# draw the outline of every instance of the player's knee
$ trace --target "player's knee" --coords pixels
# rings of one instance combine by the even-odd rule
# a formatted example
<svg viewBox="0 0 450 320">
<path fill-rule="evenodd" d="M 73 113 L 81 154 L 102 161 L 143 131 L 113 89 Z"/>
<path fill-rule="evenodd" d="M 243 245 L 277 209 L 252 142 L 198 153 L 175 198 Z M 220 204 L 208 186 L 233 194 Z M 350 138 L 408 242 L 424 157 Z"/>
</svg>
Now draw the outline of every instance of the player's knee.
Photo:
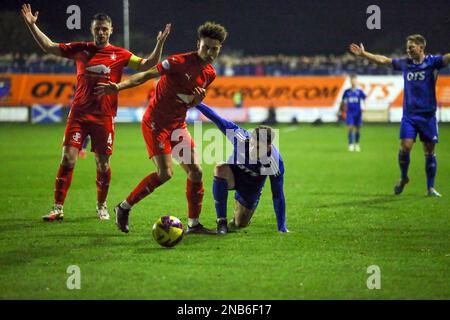
<svg viewBox="0 0 450 320">
<path fill-rule="evenodd" d="M 412 148 L 413 145 L 411 143 L 407 142 L 402 142 L 400 148 L 402 152 L 409 152 L 407 153 L 411 152 Z"/>
<path fill-rule="evenodd" d="M 191 180 L 196 181 L 201 181 L 202 179 L 202 174 L 203 174 L 202 170 L 200 166 L 195 166 L 195 167 L 190 169 L 188 174 Z"/>
<path fill-rule="evenodd" d="M 109 162 L 107 161 L 105 162 L 97 162 L 97 171 L 103 172 L 107 172 L 109 169 Z"/>
<path fill-rule="evenodd" d="M 434 154 L 435 149 L 435 145 L 433 144 L 426 143 L 425 145 L 424 143 L 424 152 L 425 156 L 430 157 L 428 156 L 433 156 Z"/>
<path fill-rule="evenodd" d="M 168 168 L 167 169 L 159 170 L 157 174 L 160 181 L 164 183 L 165 182 L 171 179 L 173 175 L 173 170 Z"/>
<path fill-rule="evenodd" d="M 227 172 L 227 165 L 225 164 L 220 164 L 215 167 L 214 174 L 217 177 L 222 178 L 226 178 Z"/>
<path fill-rule="evenodd" d="M 62 165 L 65 166 L 71 167 L 75 166 L 77 158 L 77 156 L 70 153 L 66 153 L 66 151 L 63 155 L 61 162 Z"/>
</svg>

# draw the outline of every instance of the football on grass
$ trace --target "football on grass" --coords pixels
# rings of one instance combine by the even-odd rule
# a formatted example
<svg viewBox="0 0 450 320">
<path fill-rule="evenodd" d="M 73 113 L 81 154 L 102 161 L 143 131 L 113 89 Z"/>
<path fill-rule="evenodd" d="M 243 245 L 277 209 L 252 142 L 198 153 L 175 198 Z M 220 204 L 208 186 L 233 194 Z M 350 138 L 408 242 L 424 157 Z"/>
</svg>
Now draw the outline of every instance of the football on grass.
<svg viewBox="0 0 450 320">
<path fill-rule="evenodd" d="M 164 247 L 173 247 L 182 241 L 184 233 L 183 225 L 180 220 L 176 217 L 172 216 L 161 216 L 154 224 L 152 233 L 155 240 L 157 242 Z"/>
</svg>

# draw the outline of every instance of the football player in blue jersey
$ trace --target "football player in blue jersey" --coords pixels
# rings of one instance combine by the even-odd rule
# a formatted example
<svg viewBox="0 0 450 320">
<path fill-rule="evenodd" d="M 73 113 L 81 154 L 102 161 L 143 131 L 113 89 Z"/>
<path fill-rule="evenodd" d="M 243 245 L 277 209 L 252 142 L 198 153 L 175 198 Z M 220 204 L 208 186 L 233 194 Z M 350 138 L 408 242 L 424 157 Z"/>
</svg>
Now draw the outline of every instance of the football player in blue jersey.
<svg viewBox="0 0 450 320">
<path fill-rule="evenodd" d="M 213 192 L 217 217 L 217 234 L 224 234 L 228 233 L 227 216 L 227 199 L 229 190 L 235 190 L 235 202 L 234 217 L 230 222 L 231 228 L 242 228 L 248 225 L 258 204 L 267 176 L 270 178 L 273 203 L 279 232 L 288 232 L 285 223 L 285 200 L 283 187 L 284 177 L 284 165 L 280 153 L 272 143 L 274 139 L 274 131 L 270 127 L 260 126 L 251 132 L 239 127 L 234 123 L 222 118 L 205 104 L 201 103 L 196 108 L 212 121 L 233 144 L 233 153 L 226 163 L 219 164 L 215 167 L 213 185 Z"/>
<path fill-rule="evenodd" d="M 357 78 L 354 74 L 350 76 L 351 88 L 344 91 L 339 112 L 346 111 L 346 122 L 348 129 L 348 143 L 349 145 L 348 150 L 352 152 L 353 151 L 360 152 L 360 130 L 362 123 L 362 108 L 361 104 L 365 101 L 366 97 L 365 93 L 361 89 L 357 88 Z"/>
<path fill-rule="evenodd" d="M 436 83 L 438 70 L 450 64 L 450 53 L 434 56 L 425 54 L 426 40 L 422 35 L 416 34 L 406 37 L 406 50 L 408 57 L 400 59 L 393 59 L 380 55 L 373 54 L 365 51 L 363 45 L 351 44 L 349 49 L 354 54 L 379 64 L 389 66 L 396 70 L 403 72 L 404 86 L 403 115 L 400 130 L 400 149 L 398 158 L 401 174 L 401 178 L 394 188 L 395 195 L 400 194 L 409 181 L 408 170 L 410 159 L 410 153 L 418 133 L 422 142 L 425 155 L 425 168 L 427 180 L 427 196 L 436 197 L 442 196 L 434 188 L 437 163 L 435 153 L 435 145 L 438 141 L 438 127 L 436 117 L 437 104 L 436 99 Z"/>
</svg>

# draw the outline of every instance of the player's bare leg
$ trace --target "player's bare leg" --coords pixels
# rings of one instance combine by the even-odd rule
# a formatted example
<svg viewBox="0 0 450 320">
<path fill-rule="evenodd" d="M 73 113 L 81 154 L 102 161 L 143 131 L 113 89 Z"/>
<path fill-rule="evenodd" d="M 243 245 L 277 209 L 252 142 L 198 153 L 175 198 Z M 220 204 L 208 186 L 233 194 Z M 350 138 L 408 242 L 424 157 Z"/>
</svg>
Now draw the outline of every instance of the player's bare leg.
<svg viewBox="0 0 450 320">
<path fill-rule="evenodd" d="M 427 180 L 427 192 L 428 196 L 433 197 L 441 197 L 441 194 L 434 189 L 434 181 L 436 173 L 437 165 L 435 153 L 435 142 L 423 142 L 423 148 L 425 156 L 425 161 L 426 159 L 425 165 Z"/>
<path fill-rule="evenodd" d="M 252 210 L 245 207 L 238 201 L 236 199 L 235 204 L 234 213 L 234 217 L 232 221 L 230 221 L 230 227 L 233 228 L 243 228 L 247 227 L 250 223 L 250 222 L 255 210 Z"/>
<path fill-rule="evenodd" d="M 132 206 L 153 192 L 155 188 L 156 188 L 168 181 L 173 175 L 172 155 L 168 154 L 154 155 L 152 159 L 156 167 L 156 172 L 152 173 L 143 179 L 134 190 L 130 193 L 126 199 L 116 206 L 114 210 L 116 214 L 116 224 L 121 231 L 127 233 L 129 232 L 128 220 L 130 211 Z"/>
<path fill-rule="evenodd" d="M 414 139 L 401 139 L 400 145 L 399 158 L 399 164 L 401 172 L 401 177 L 398 183 L 395 185 L 394 190 L 395 195 L 401 194 L 403 190 L 405 185 L 409 182 L 408 173 L 409 164 L 410 160 L 410 153 L 413 147 L 414 143 Z"/>
<path fill-rule="evenodd" d="M 110 156 L 105 154 L 101 154 L 95 153 L 95 158 L 97 170 L 97 176 L 96 180 L 97 190 L 97 206 L 96 208 L 98 216 L 100 220 L 109 220 L 110 216 L 107 209 L 106 200 L 109 188 L 111 176 L 110 161 Z"/>
<path fill-rule="evenodd" d="M 204 191 L 202 177 L 202 169 L 199 163 L 197 155 L 194 148 L 191 148 L 189 155 L 185 155 L 177 158 L 180 162 L 180 165 L 187 174 L 186 189 L 186 195 L 188 203 L 188 227 L 186 233 L 189 234 L 216 234 L 216 232 L 206 228 L 199 222 L 199 218 L 201 211 L 203 199 Z"/>
<path fill-rule="evenodd" d="M 215 167 L 214 174 L 213 191 L 215 202 L 217 218 L 217 234 L 224 234 L 228 233 L 227 218 L 226 219 L 227 206 L 227 202 L 228 190 L 234 188 L 235 184 L 234 174 L 228 164 L 224 163 L 225 164 L 220 164 Z"/>
<path fill-rule="evenodd" d="M 63 207 L 64 202 L 69 188 L 71 183 L 73 172 L 78 156 L 79 149 L 75 147 L 71 146 L 63 146 L 62 157 L 59 169 L 56 178 L 54 196 L 55 200 L 53 208 L 48 214 L 42 217 L 44 221 L 50 221 L 61 220 L 64 218 Z"/>
</svg>

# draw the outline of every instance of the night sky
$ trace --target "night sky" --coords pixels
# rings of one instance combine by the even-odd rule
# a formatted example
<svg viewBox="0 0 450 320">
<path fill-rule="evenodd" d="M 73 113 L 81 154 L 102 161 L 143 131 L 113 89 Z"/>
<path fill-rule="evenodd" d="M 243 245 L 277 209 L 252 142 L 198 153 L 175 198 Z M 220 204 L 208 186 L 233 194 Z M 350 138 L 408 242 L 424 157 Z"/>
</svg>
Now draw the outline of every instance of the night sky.
<svg viewBox="0 0 450 320">
<path fill-rule="evenodd" d="M 168 0 L 130 0 L 130 15 L 131 49 L 152 48 L 158 30 L 162 30 L 166 22 L 172 22 L 173 28 L 166 45 L 165 52 L 170 53 L 184 52 L 195 49 L 196 27 L 207 20 L 213 20 L 224 25 L 229 30 L 229 37 L 224 46 L 225 50 L 239 50 L 246 54 L 285 54 L 292 55 L 331 54 L 342 54 L 351 42 L 364 42 L 367 50 L 385 53 L 404 48 L 404 39 L 408 34 L 421 33 L 428 39 L 428 52 L 448 52 L 450 48 L 450 0 L 418 1 L 316 1 L 290 0 L 268 1 L 231 0 L 227 1 L 197 0 L 180 1 Z M 56 1 L 36 0 L 31 2 L 33 10 L 40 10 L 38 25 L 43 25 L 46 33 L 56 42 L 60 42 L 89 39 L 89 22 L 92 15 L 98 12 L 104 12 L 112 16 L 115 34 L 111 41 L 118 46 L 122 44 L 123 21 L 122 12 L 122 0 L 62 0 Z M 71 31 L 66 28 L 66 8 L 73 4 L 80 6 L 82 15 L 82 30 Z M 381 30 L 368 30 L 366 26 L 367 7 L 373 3 L 381 7 Z M 19 9 L 22 2 L 14 0 L 2 0 L 0 6 L 1 11 Z"/>
</svg>

